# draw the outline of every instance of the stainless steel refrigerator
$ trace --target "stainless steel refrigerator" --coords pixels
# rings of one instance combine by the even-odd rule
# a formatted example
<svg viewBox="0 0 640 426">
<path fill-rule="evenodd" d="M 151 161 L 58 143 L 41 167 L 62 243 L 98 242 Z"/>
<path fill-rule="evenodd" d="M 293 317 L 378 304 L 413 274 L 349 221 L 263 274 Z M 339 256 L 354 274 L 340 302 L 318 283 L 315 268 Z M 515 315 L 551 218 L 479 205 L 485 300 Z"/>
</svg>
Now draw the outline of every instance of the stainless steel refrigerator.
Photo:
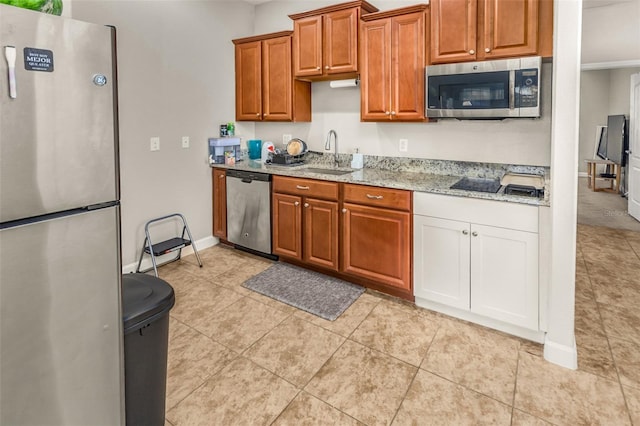
<svg viewBox="0 0 640 426">
<path fill-rule="evenodd" d="M 0 4 L 0 197 L 0 425 L 124 425 L 123 344 L 120 288 L 121 284 L 120 224 L 115 56 L 115 30 L 109 27 L 86 23 Z"/>
</svg>

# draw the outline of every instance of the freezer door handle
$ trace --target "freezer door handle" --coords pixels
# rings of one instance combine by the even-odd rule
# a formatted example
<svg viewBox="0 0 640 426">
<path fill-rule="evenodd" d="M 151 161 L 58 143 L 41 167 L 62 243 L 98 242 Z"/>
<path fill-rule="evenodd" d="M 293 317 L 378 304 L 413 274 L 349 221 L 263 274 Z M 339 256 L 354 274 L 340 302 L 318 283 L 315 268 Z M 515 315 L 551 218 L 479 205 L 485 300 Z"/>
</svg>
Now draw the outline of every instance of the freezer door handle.
<svg viewBox="0 0 640 426">
<path fill-rule="evenodd" d="M 14 99 L 17 97 L 16 82 L 15 73 L 16 51 L 15 46 L 5 46 L 5 57 L 7 61 L 8 65 L 9 92 L 10 98 Z"/>
</svg>

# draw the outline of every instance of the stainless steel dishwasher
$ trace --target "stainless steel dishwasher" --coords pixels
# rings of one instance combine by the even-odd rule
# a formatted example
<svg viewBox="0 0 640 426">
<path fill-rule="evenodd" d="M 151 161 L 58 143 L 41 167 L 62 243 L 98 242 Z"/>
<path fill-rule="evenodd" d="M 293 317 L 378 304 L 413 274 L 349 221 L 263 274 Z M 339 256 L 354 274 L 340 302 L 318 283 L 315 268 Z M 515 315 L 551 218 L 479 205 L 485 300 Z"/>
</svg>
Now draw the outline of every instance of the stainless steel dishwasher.
<svg viewBox="0 0 640 426">
<path fill-rule="evenodd" d="M 271 255 L 271 174 L 234 170 L 226 170 L 227 212 L 227 240 L 240 248 L 244 248 Z"/>
</svg>

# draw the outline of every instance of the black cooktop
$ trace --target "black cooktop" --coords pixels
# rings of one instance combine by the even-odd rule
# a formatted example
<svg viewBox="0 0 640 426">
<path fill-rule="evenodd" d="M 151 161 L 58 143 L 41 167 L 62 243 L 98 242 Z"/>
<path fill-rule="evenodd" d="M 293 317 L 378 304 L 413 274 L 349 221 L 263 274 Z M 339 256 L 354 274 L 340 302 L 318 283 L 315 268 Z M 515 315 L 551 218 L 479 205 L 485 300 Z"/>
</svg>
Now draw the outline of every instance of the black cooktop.
<svg viewBox="0 0 640 426">
<path fill-rule="evenodd" d="M 471 191 L 481 192 L 494 193 L 498 192 L 501 186 L 500 181 L 497 179 L 471 178 L 465 177 L 450 187 L 450 189 L 457 189 Z"/>
</svg>

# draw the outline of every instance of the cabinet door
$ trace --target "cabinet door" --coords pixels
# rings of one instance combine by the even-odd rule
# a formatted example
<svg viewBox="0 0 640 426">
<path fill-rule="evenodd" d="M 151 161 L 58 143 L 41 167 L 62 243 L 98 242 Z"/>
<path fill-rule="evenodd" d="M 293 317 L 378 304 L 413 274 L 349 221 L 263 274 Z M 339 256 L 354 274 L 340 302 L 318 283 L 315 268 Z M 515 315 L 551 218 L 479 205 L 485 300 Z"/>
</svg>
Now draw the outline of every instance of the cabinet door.
<svg viewBox="0 0 640 426">
<path fill-rule="evenodd" d="M 273 195 L 273 214 L 272 218 L 273 228 L 273 253 L 279 255 L 302 260 L 302 253 L 301 232 L 302 228 L 301 205 L 301 197 L 275 193 Z"/>
<path fill-rule="evenodd" d="M 373 280 L 386 285 L 395 287 L 411 292 L 411 213 L 347 203 L 343 203 L 343 242 L 341 253 L 343 272 Z"/>
<path fill-rule="evenodd" d="M 291 57 L 291 37 L 279 37 L 262 41 L 263 101 L 263 121 L 290 121 L 292 118 L 292 92 Z"/>
<path fill-rule="evenodd" d="M 470 305 L 470 227 L 468 223 L 424 216 L 414 215 L 414 292 L 415 296 L 458 308 L 468 310 Z"/>
<path fill-rule="evenodd" d="M 305 198 L 303 202 L 304 209 L 303 258 L 306 263 L 312 264 L 338 271 L 338 202 L 317 200 L 310 198 Z"/>
<path fill-rule="evenodd" d="M 421 120 L 425 118 L 424 88 L 425 72 L 424 74 L 425 60 L 424 56 L 425 48 L 425 14 L 421 12 L 399 16 L 392 19 L 391 35 L 392 45 L 391 75 L 392 93 L 392 107 L 391 116 L 393 120 Z"/>
<path fill-rule="evenodd" d="M 538 30 L 539 0 L 484 0 L 483 36 L 478 47 L 482 51 L 478 53 L 488 59 L 504 57 L 532 55 L 538 52 Z"/>
<path fill-rule="evenodd" d="M 538 234 L 501 228 L 471 224 L 471 311 L 485 316 L 530 329 L 538 330 Z"/>
<path fill-rule="evenodd" d="M 431 63 L 437 63 L 471 61 L 476 59 L 477 13 L 477 0 L 433 0 L 429 1 L 431 12 Z"/>
<path fill-rule="evenodd" d="M 227 236 L 226 215 L 226 171 L 223 169 L 216 169 L 214 168 L 212 172 L 213 195 L 212 199 L 213 203 L 213 235 L 226 240 Z"/>
<path fill-rule="evenodd" d="M 324 73 L 331 74 L 351 72 L 357 72 L 358 68 L 358 9 L 356 8 L 327 13 L 324 17 L 324 28 L 323 32 L 324 36 Z"/>
<path fill-rule="evenodd" d="M 390 119 L 391 93 L 391 19 L 362 22 L 361 51 L 361 119 L 365 121 L 382 121 Z"/>
<path fill-rule="evenodd" d="M 294 75 L 297 77 L 322 76 L 322 44 L 323 40 L 322 23 L 322 15 L 294 20 L 293 48 L 294 68 Z"/>
<path fill-rule="evenodd" d="M 236 94 L 236 121 L 256 121 L 261 120 L 262 114 L 262 72 L 261 68 L 262 64 L 262 45 L 260 41 L 239 44 L 235 46 Z"/>
</svg>

